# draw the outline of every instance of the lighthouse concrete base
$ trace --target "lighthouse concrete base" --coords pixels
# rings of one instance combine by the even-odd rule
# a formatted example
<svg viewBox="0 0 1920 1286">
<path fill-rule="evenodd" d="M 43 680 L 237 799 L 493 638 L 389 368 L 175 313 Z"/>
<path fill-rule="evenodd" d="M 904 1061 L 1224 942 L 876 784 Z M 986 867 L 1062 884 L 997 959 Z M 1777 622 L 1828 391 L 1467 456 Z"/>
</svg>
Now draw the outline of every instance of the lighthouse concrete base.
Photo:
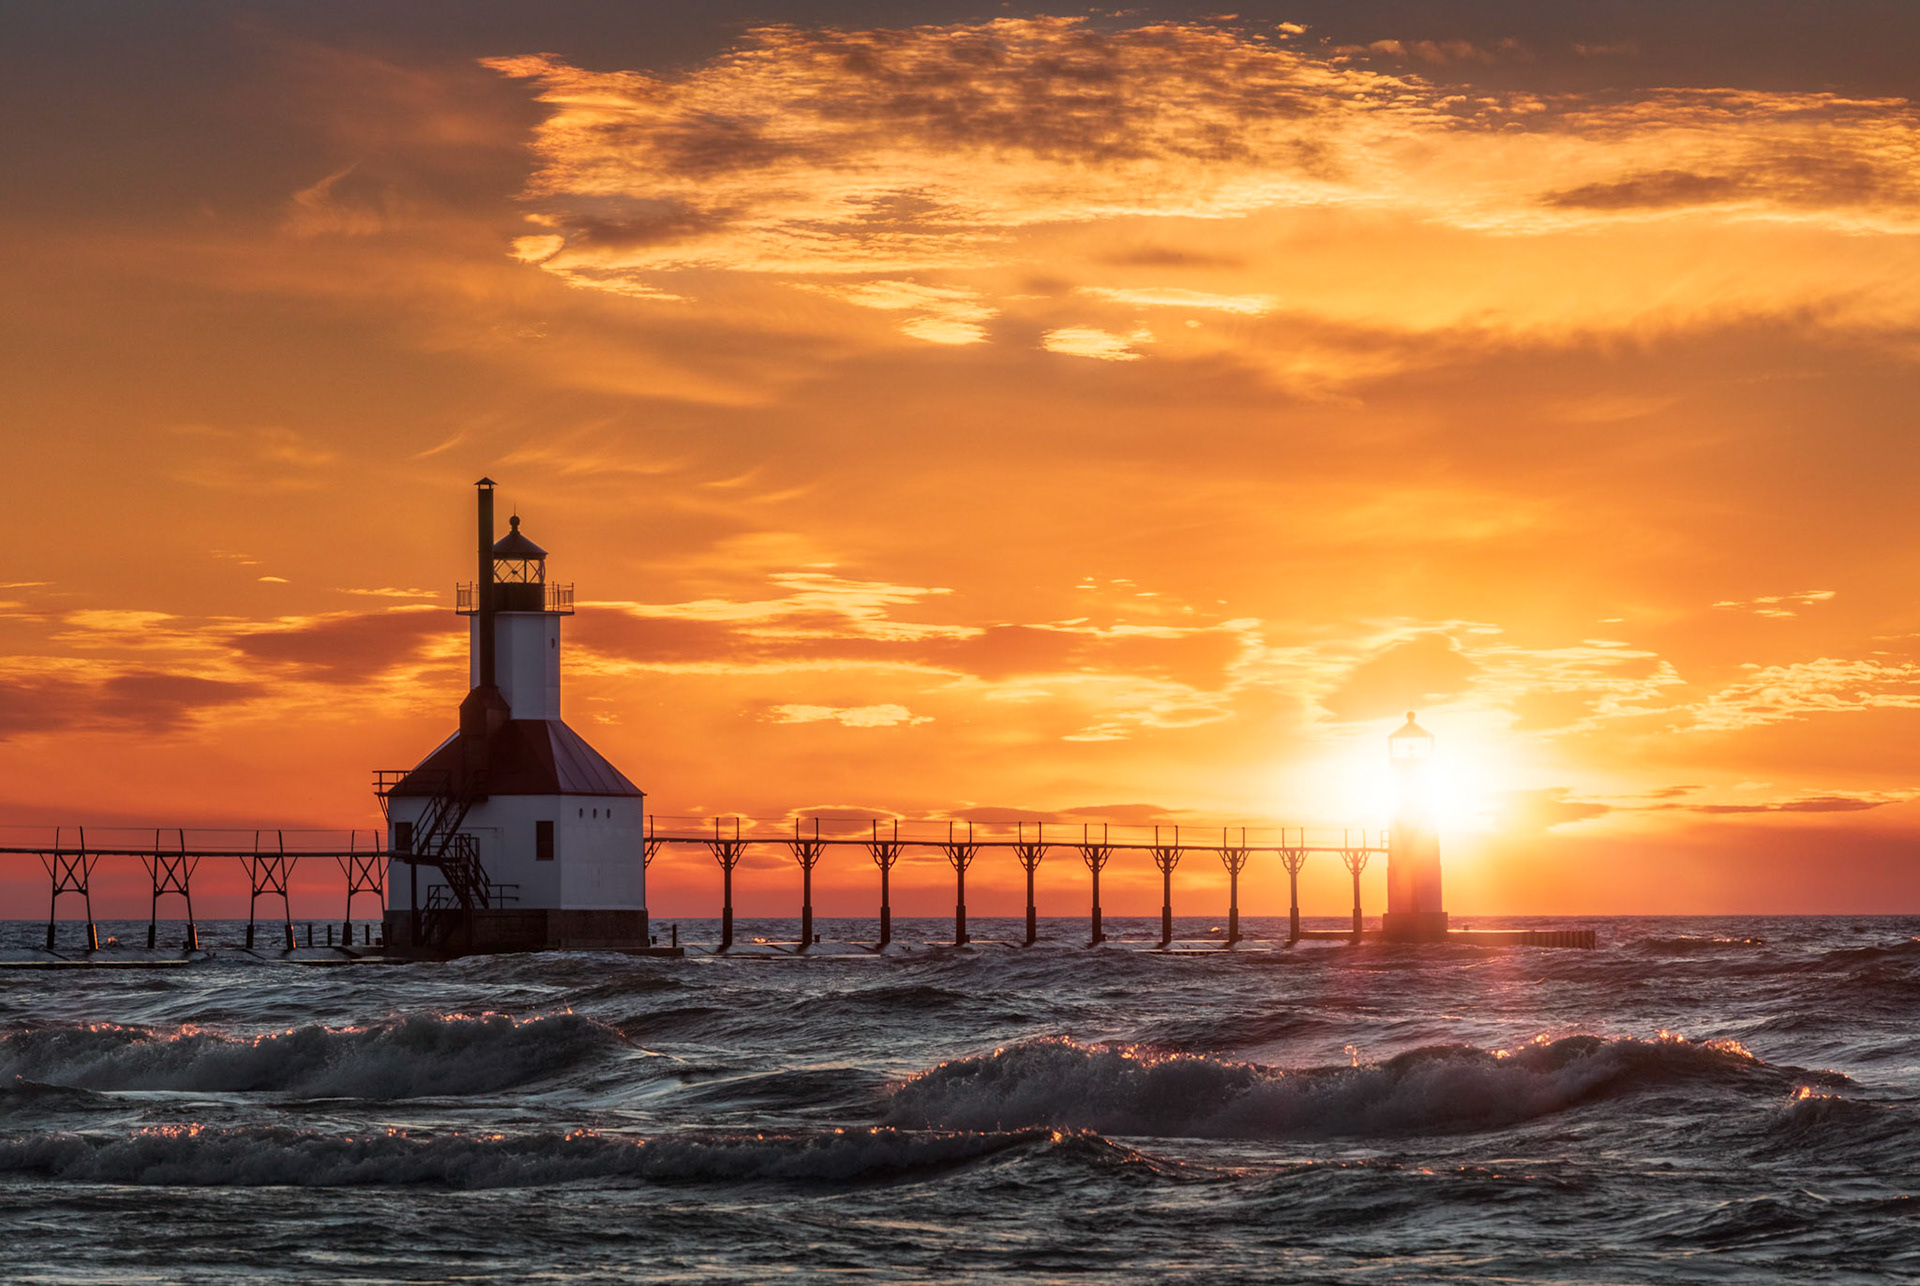
<svg viewBox="0 0 1920 1286">
<path fill-rule="evenodd" d="M 556 950 L 641 950 L 650 947 L 648 915 L 645 910 L 585 910 L 506 908 L 473 911 L 470 934 L 462 924 L 454 926 L 449 940 L 421 950 L 422 954 L 480 954 Z M 389 950 L 410 954 L 418 949 L 412 941 L 412 916 L 408 910 L 388 910 L 383 923 Z"/>
<path fill-rule="evenodd" d="M 1415 911 L 1411 912 L 1386 912 L 1382 918 L 1381 936 L 1384 940 L 1399 942 L 1436 942 L 1448 940 L 1449 916 L 1445 911 Z"/>
</svg>

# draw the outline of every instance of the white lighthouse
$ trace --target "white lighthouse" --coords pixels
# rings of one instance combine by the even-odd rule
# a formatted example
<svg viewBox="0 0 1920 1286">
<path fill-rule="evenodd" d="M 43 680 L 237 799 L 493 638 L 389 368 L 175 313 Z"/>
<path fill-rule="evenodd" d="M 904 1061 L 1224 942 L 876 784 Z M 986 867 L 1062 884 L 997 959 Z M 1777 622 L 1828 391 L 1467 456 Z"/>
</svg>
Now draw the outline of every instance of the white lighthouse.
<svg viewBox="0 0 1920 1286">
<path fill-rule="evenodd" d="M 1448 937 L 1448 917 L 1442 899 L 1440 851 L 1430 770 L 1435 738 L 1408 712 L 1407 723 L 1389 736 L 1389 756 L 1393 771 L 1395 799 L 1388 858 L 1388 906 L 1382 921 L 1382 935 L 1391 941 L 1442 941 Z"/>
<path fill-rule="evenodd" d="M 547 583 L 544 551 L 522 532 L 516 514 L 505 537 L 494 541 L 493 481 L 482 478 L 478 485 L 478 578 L 456 590 L 456 611 L 470 621 L 470 691 L 461 706 L 459 728 L 413 769 L 379 774 L 378 788 L 391 828 L 385 937 L 390 948 L 419 951 L 506 951 L 560 948 L 640 949 L 648 945 L 644 850 L 644 793 L 562 720 L 559 636 L 562 618 L 572 614 L 572 586 Z"/>
</svg>

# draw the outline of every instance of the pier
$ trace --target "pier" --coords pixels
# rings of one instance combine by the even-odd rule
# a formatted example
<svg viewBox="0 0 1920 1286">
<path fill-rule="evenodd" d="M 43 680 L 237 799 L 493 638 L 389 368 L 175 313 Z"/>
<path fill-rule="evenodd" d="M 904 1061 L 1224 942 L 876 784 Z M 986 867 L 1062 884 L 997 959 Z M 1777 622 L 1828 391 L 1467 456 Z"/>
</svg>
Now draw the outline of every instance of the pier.
<svg viewBox="0 0 1920 1286">
<path fill-rule="evenodd" d="M 1024 822 L 986 824 L 948 819 L 675 817 L 646 816 L 640 859 L 646 869 L 670 851 L 676 861 L 714 862 L 721 874 L 718 939 L 704 948 L 716 954 L 735 950 L 735 872 L 752 849 L 771 850 L 791 859 L 799 875 L 793 955 L 822 945 L 814 929 L 813 874 L 829 858 L 873 863 L 879 931 L 876 941 L 849 945 L 880 953 L 893 947 L 892 875 L 905 854 L 917 852 L 943 857 L 953 877 L 953 933 L 933 946 L 969 947 L 967 876 L 980 863 L 1014 862 L 1025 876 L 1024 939 L 1004 945 L 1028 948 L 1038 941 L 1037 881 L 1049 856 L 1077 860 L 1089 875 L 1085 946 L 1106 945 L 1100 883 L 1111 862 L 1146 863 L 1161 876 L 1159 951 L 1187 950 L 1174 942 L 1175 872 L 1186 862 L 1217 861 L 1227 877 L 1226 936 L 1202 949 L 1229 950 L 1248 944 L 1241 931 L 1240 877 L 1255 863 L 1274 863 L 1288 875 L 1287 933 L 1272 946 L 1318 940 L 1357 943 L 1382 936 L 1364 928 L 1359 877 L 1373 858 L 1390 856 L 1391 834 L 1380 830 Z M 0 862 L 39 864 L 48 881 L 46 951 L 75 947 L 91 955 L 102 950 L 93 903 L 94 878 L 104 862 L 139 864 L 150 892 L 147 950 L 161 949 L 162 910 L 178 911 L 167 923 L 185 922 L 178 949 L 189 954 L 202 950 L 192 882 L 205 863 L 234 863 L 249 890 L 245 947 L 286 952 L 322 944 L 299 940 L 291 879 L 299 863 L 325 863 L 339 881 L 339 947 L 386 947 L 363 923 L 358 944 L 353 941 L 356 899 L 371 899 L 374 917 L 386 908 L 388 862 L 435 868 L 430 855 L 395 851 L 380 830 L 339 830 L 56 827 L 0 830 Z M 1310 860 L 1337 862 L 1353 879 L 1350 929 L 1301 928 L 1300 876 Z M 1452 930 L 1446 940 L 1488 945 L 1594 947 L 1593 930 Z M 79 924 L 77 942 L 62 942 L 60 924 Z M 458 899 L 446 898 L 446 921 L 458 926 Z M 438 954 L 458 954 L 463 947 L 453 934 Z M 336 944 L 333 921 L 326 921 L 324 946 Z M 677 933 L 673 945 L 655 948 L 661 954 L 681 954 Z M 511 903 L 512 890 L 499 887 L 494 896 Z"/>
</svg>

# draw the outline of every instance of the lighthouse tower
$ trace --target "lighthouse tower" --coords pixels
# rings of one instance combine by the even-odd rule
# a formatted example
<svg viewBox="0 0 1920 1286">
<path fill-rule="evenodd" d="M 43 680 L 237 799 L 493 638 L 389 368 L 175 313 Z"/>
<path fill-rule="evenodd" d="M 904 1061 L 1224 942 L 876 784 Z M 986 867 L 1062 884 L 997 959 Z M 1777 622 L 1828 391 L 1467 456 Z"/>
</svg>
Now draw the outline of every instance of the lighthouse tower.
<svg viewBox="0 0 1920 1286">
<path fill-rule="evenodd" d="M 1388 737 L 1395 798 L 1388 853 L 1388 906 L 1382 921 L 1383 938 L 1400 941 L 1438 941 L 1447 938 L 1449 920 L 1442 903 L 1440 854 L 1431 778 L 1434 737 L 1418 724 L 1412 711 L 1405 724 Z"/>
<path fill-rule="evenodd" d="M 419 951 L 507 951 L 558 948 L 636 949 L 649 945 L 645 889 L 644 793 L 564 722 L 561 715 L 560 635 L 562 618 L 572 614 L 572 587 L 546 581 L 546 552 L 522 532 L 516 514 L 505 537 L 494 541 L 493 481 L 482 478 L 478 485 L 478 580 L 457 588 L 456 612 L 469 618 L 471 688 L 459 710 L 459 728 L 413 769 L 379 773 L 377 789 L 388 814 L 390 841 L 386 940 L 390 948 Z"/>
</svg>

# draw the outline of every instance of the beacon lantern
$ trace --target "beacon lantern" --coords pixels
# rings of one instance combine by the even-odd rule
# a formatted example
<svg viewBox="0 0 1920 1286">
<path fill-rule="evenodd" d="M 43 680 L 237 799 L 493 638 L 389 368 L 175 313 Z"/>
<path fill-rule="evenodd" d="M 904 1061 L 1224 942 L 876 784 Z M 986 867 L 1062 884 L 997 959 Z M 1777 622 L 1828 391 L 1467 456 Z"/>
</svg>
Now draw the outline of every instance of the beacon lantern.
<svg viewBox="0 0 1920 1286">
<path fill-rule="evenodd" d="M 1382 936 L 1393 941 L 1431 941 L 1446 939 L 1449 921 L 1442 902 L 1440 853 L 1434 804 L 1432 774 L 1435 739 L 1409 711 L 1406 723 L 1388 737 L 1394 796 L 1388 858 L 1388 907 L 1382 919 Z"/>
</svg>

